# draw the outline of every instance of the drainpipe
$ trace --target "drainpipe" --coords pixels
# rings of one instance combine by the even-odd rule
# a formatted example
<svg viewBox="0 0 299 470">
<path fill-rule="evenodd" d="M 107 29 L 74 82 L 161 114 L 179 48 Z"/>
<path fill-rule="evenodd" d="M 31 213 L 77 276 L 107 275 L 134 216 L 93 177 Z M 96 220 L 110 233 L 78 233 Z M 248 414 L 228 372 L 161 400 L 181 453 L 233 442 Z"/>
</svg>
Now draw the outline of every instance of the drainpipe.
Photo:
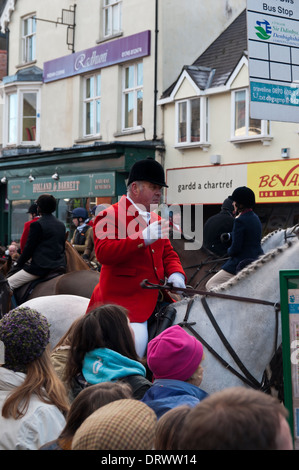
<svg viewBox="0 0 299 470">
<path fill-rule="evenodd" d="M 158 92 L 157 87 L 157 70 L 158 42 L 158 0 L 156 0 L 155 3 L 155 43 L 154 62 L 155 60 L 154 69 L 154 115 L 153 120 L 154 118 L 153 125 L 153 141 L 157 140 L 156 127 L 157 129 L 157 96 Z"/>
<path fill-rule="evenodd" d="M 6 58 L 7 62 L 6 67 L 6 74 L 8 77 L 9 73 L 9 32 L 10 32 L 8 28 L 5 29 L 6 43 Z"/>
</svg>

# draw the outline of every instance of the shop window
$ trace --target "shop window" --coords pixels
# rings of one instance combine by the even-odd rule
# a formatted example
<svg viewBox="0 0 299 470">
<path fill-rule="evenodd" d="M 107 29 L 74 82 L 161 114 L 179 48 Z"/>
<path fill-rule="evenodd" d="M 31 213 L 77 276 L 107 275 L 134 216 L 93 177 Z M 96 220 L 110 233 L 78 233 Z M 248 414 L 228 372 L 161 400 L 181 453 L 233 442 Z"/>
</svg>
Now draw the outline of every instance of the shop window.
<svg viewBox="0 0 299 470">
<path fill-rule="evenodd" d="M 35 15 L 33 15 L 22 19 L 22 38 L 21 61 L 23 63 L 27 63 L 36 60 L 36 19 Z"/>
<path fill-rule="evenodd" d="M 201 98 L 188 99 L 180 101 L 176 103 L 176 146 L 201 146 L 208 145 L 208 102 L 206 97 L 199 97 Z"/>
<path fill-rule="evenodd" d="M 123 72 L 123 130 L 134 129 L 142 126 L 143 120 L 143 63 L 140 62 L 124 67 Z"/>
<path fill-rule="evenodd" d="M 4 134 L 4 145 L 37 145 L 39 142 L 39 117 L 40 90 L 34 89 L 13 87 L 13 91 L 9 88 L 5 88 L 5 126 L 6 130 Z"/>
<path fill-rule="evenodd" d="M 104 32 L 104 37 L 107 37 L 115 35 L 121 32 L 122 24 L 122 0 L 103 0 L 103 18 L 104 24 L 103 28 Z"/>
<path fill-rule="evenodd" d="M 8 143 L 12 144 L 16 144 L 17 142 L 17 129 L 18 117 L 17 113 L 18 109 L 17 102 L 17 93 L 11 93 L 8 97 Z"/>
<path fill-rule="evenodd" d="M 18 200 L 12 201 L 11 208 L 11 234 L 10 241 L 14 241 L 19 242 L 24 228 L 24 223 L 29 220 L 28 213 L 27 214 L 28 209 L 31 204 L 31 200 Z"/>
<path fill-rule="evenodd" d="M 96 74 L 85 78 L 84 85 L 84 119 L 83 117 L 84 128 L 83 132 L 85 137 L 92 136 L 100 134 L 100 128 L 101 106 L 101 74 Z"/>
<path fill-rule="evenodd" d="M 260 139 L 264 137 L 269 137 L 270 131 L 270 125 L 269 121 L 251 118 L 249 111 L 249 91 L 248 88 L 232 92 L 232 135 L 231 140 L 237 142 Z"/>
</svg>

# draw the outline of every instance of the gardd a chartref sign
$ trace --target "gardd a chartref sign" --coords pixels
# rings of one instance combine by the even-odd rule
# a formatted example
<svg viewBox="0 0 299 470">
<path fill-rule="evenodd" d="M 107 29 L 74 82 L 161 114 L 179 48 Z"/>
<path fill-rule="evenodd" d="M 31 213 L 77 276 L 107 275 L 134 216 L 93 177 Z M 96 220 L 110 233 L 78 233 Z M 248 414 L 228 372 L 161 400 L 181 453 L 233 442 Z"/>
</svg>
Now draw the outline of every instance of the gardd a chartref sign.
<svg viewBox="0 0 299 470">
<path fill-rule="evenodd" d="M 293 159 L 291 160 L 277 161 L 256 163 L 248 164 L 247 184 L 255 193 L 257 203 L 271 203 L 294 202 L 299 202 L 299 159 Z"/>
<path fill-rule="evenodd" d="M 240 164 L 238 165 L 228 165 L 184 168 L 168 169 L 166 172 L 167 183 L 169 187 L 166 192 L 166 200 L 167 204 L 222 204 L 223 200 L 230 196 L 236 187 L 247 184 L 247 164 Z"/>
<path fill-rule="evenodd" d="M 170 169 L 166 170 L 167 183 L 169 187 L 166 192 L 166 200 L 167 204 L 222 204 L 223 200 L 232 194 L 233 190 L 240 186 L 248 186 L 254 191 L 257 203 L 288 203 L 299 202 L 299 159 L 292 159 L 288 160 L 230 165 L 197 167 Z"/>
</svg>

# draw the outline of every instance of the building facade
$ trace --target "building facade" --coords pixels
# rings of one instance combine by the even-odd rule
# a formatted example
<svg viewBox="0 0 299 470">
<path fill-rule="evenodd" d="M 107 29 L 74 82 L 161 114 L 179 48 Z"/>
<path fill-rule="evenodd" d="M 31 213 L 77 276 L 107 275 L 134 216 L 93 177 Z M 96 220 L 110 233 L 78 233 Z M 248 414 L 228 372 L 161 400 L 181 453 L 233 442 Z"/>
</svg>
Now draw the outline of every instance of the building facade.
<svg viewBox="0 0 299 470">
<path fill-rule="evenodd" d="M 19 239 L 29 204 L 44 192 L 53 193 L 58 199 L 58 216 L 70 228 L 70 211 L 79 205 L 89 207 L 100 202 L 113 203 L 125 191 L 128 172 L 134 161 L 150 156 L 164 163 L 164 152 L 162 109 L 156 104 L 163 91 L 175 80 L 178 68 L 189 62 L 208 46 L 244 7 L 245 0 L 216 0 L 212 4 L 196 0 L 185 2 L 178 0 L 78 0 L 72 5 L 63 0 L 47 2 L 43 0 L 7 0 L 0 19 L 1 30 L 8 37 L 8 72 L 1 86 L 3 105 L 2 153 L 0 160 L 0 202 L 3 212 L 7 214 L 7 234 L 2 223 L 1 243 Z"/>
<path fill-rule="evenodd" d="M 190 65 L 184 66 L 177 79 L 163 94 L 159 102 L 164 115 L 165 166 L 169 188 L 166 195 L 166 203 L 171 204 L 204 204 L 204 220 L 220 210 L 221 203 L 239 186 L 248 186 L 256 193 L 256 210 L 263 224 L 264 235 L 276 229 L 295 225 L 299 219 L 299 155 L 298 151 L 299 123 L 259 120 L 250 117 L 246 11 L 244 10 L 214 42 Z"/>
</svg>

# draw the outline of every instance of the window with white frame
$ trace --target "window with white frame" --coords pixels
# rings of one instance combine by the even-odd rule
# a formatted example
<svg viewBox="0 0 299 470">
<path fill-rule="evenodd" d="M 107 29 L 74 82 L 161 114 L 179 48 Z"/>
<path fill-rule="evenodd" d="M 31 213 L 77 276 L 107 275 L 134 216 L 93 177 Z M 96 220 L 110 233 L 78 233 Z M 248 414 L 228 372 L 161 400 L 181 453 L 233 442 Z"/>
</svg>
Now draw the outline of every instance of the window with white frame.
<svg viewBox="0 0 299 470">
<path fill-rule="evenodd" d="M 208 102 L 206 97 L 196 97 L 198 98 L 188 99 L 176 102 L 176 146 L 184 146 L 188 145 L 194 146 L 207 143 L 208 137 Z"/>
<path fill-rule="evenodd" d="M 92 136 L 100 134 L 101 108 L 101 74 L 95 74 L 85 78 L 84 82 L 83 117 L 83 133 L 85 137 Z"/>
<path fill-rule="evenodd" d="M 138 128 L 142 126 L 143 120 L 143 62 L 132 64 L 124 67 L 123 72 L 123 121 L 122 126 L 123 130 Z"/>
<path fill-rule="evenodd" d="M 36 59 L 36 19 L 35 15 L 33 15 L 22 19 L 22 55 L 21 59 L 22 63 L 30 62 Z"/>
<path fill-rule="evenodd" d="M 232 140 L 253 139 L 257 137 L 265 136 L 269 136 L 270 128 L 269 121 L 251 118 L 249 111 L 249 92 L 248 88 L 244 89 L 238 90 L 232 92 Z"/>
<path fill-rule="evenodd" d="M 103 24 L 104 37 L 112 36 L 121 32 L 122 24 L 122 0 L 103 0 L 103 16 L 104 26 Z"/>
<path fill-rule="evenodd" d="M 37 145 L 39 141 L 40 126 L 38 116 L 39 118 L 40 100 L 40 89 L 22 88 L 13 87 L 14 89 L 5 89 L 5 122 L 4 145 Z"/>
</svg>

